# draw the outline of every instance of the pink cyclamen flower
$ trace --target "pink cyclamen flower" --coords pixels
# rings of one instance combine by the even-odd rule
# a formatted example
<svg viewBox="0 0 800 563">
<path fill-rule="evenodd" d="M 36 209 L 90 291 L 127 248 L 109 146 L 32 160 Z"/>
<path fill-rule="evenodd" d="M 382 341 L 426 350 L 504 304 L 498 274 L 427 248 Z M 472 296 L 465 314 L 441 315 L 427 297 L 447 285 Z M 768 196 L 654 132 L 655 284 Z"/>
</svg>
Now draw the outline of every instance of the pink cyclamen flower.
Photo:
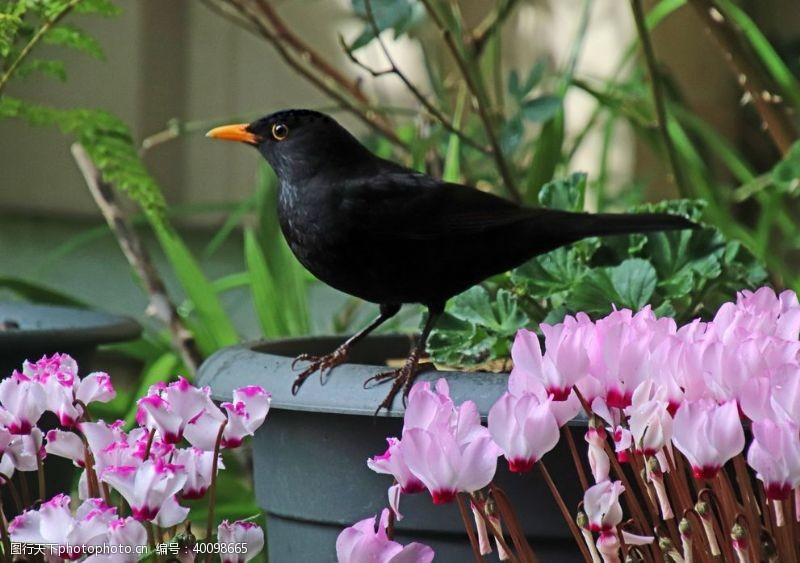
<svg viewBox="0 0 800 563">
<path fill-rule="evenodd" d="M 758 422 L 753 422 L 752 429 L 754 438 L 747 455 L 748 464 L 756 471 L 757 476 L 763 483 L 767 498 L 771 500 L 779 500 L 788 498 L 792 490 L 800 485 L 800 440 L 798 440 L 798 426 L 790 422 L 777 424 L 768 419 Z"/>
<path fill-rule="evenodd" d="M 603 481 L 587 489 L 584 495 L 584 510 L 589 521 L 589 529 L 594 532 L 606 533 L 615 531 L 622 520 L 623 514 L 619 501 L 619 497 L 625 489 L 620 481 Z"/>
<path fill-rule="evenodd" d="M 214 453 L 210 451 L 206 451 L 194 447 L 174 450 L 173 463 L 181 467 L 186 476 L 186 480 L 180 493 L 180 497 L 184 499 L 195 499 L 202 498 L 205 494 L 212 481 L 212 473 Z M 216 469 L 225 469 L 220 455 Z"/>
<path fill-rule="evenodd" d="M 135 563 L 141 558 L 141 550 L 148 542 L 146 530 L 140 522 L 131 517 L 114 520 L 108 523 L 108 539 L 105 545 L 116 546 L 118 553 L 106 553 L 100 552 L 89 557 L 82 563 Z M 130 549 L 129 554 L 120 549 L 119 545 Z"/>
<path fill-rule="evenodd" d="M 426 383 L 417 384 L 410 394 L 408 409 L 414 416 L 409 416 L 411 427 L 404 426 L 402 438 L 399 446 L 404 460 L 413 475 L 423 483 L 432 495 L 435 504 L 451 502 L 458 492 L 472 492 L 487 485 L 494 475 L 500 450 L 491 439 L 488 430 L 480 424 L 480 416 L 474 402 L 466 401 L 458 407 L 453 406 L 445 379 L 437 381 L 435 394 L 430 391 L 430 385 Z M 417 401 L 425 402 L 424 408 L 418 409 Z M 422 423 L 428 426 L 415 426 Z"/>
<path fill-rule="evenodd" d="M 555 446 L 559 439 L 559 427 L 558 422 L 552 410 L 552 400 L 549 398 L 543 401 L 534 394 L 525 394 L 519 397 L 507 392 L 490 408 L 488 419 L 488 428 L 492 437 L 507 459 L 510 472 L 526 472 L 531 470 L 534 464 Z"/>
<path fill-rule="evenodd" d="M 183 439 L 187 425 L 195 423 L 208 411 L 219 413 L 218 418 L 222 418 L 221 414 L 210 398 L 210 392 L 208 388 L 200 389 L 191 385 L 185 378 L 180 377 L 178 381 L 170 384 L 165 387 L 154 387 L 149 394 L 138 400 L 139 409 L 136 416 L 137 422 L 141 425 L 156 430 L 163 441 L 175 445 Z M 220 424 L 216 424 L 214 428 L 202 428 L 202 432 L 205 438 L 210 433 L 214 441 Z"/>
<path fill-rule="evenodd" d="M 107 466 L 100 476 L 100 479 L 116 489 L 126 500 L 130 506 L 132 516 L 138 521 L 153 521 L 163 527 L 170 527 L 183 521 L 190 510 L 179 505 L 175 498 L 176 494 L 181 491 L 186 481 L 187 477 L 182 467 L 164 462 L 159 457 L 142 462 L 137 466 Z"/>
<path fill-rule="evenodd" d="M 46 356 L 34 363 L 24 361 L 22 375 L 32 381 L 37 383 L 43 388 L 45 395 L 46 409 L 56 414 L 63 426 L 72 427 L 83 414 L 83 408 L 91 402 L 107 402 L 115 397 L 116 393 L 107 374 L 100 372 L 91 373 L 82 379 L 78 377 L 78 365 L 69 355 L 57 353 L 50 357 Z"/>
<path fill-rule="evenodd" d="M 0 403 L 3 407 L 0 411 L 0 424 L 5 425 L 12 434 L 29 434 L 37 423 L 47 407 L 47 396 L 41 384 L 37 381 L 30 379 L 25 375 L 15 371 L 12 376 L 0 381 Z"/>
<path fill-rule="evenodd" d="M 399 521 L 403 517 L 399 510 L 400 494 L 414 494 L 425 490 L 425 486 L 411 471 L 404 460 L 402 451 L 400 447 L 400 440 L 391 437 L 387 438 L 388 446 L 387 450 L 383 453 L 367 460 L 368 467 L 376 473 L 392 475 L 398 483 L 389 487 L 388 491 L 389 503 Z"/>
<path fill-rule="evenodd" d="M 5 452 L 14 468 L 20 471 L 38 471 L 39 459 L 44 458 L 46 453 L 42 446 L 43 440 L 43 436 L 41 431 L 38 427 L 34 427 L 29 434 L 22 434 L 14 436 L 7 448 Z"/>
<path fill-rule="evenodd" d="M 245 436 L 251 436 L 263 423 L 268 413 L 272 395 L 259 386 L 249 386 L 234 390 L 232 402 L 222 403 L 222 407 L 227 413 L 228 421 L 223 432 L 221 446 L 227 448 L 235 448 L 241 445 Z"/>
<path fill-rule="evenodd" d="M 110 522 L 117 519 L 116 508 L 107 506 L 101 499 L 89 499 L 82 503 L 73 516 L 70 507 L 71 498 L 61 493 L 43 504 L 36 510 L 27 510 L 13 520 L 9 525 L 9 535 L 12 542 L 36 544 L 52 544 L 59 547 L 57 554 L 60 559 L 76 560 L 84 556 L 83 546 L 96 546 L 108 543 L 108 529 Z"/>
<path fill-rule="evenodd" d="M 533 380 L 541 384 L 556 401 L 562 401 L 568 398 L 575 383 L 587 373 L 589 363 L 584 340 L 591 337 L 590 325 L 573 323 L 566 327 L 563 323 L 555 326 L 541 325 L 548 343 L 553 343 L 554 350 L 549 350 L 543 355 L 537 333 L 523 329 L 518 331 L 512 346 L 513 367 L 509 384 L 509 390 L 516 395 Z"/>
<path fill-rule="evenodd" d="M 713 478 L 727 461 L 742 452 L 745 444 L 745 438 L 736 402 L 729 401 L 720 405 L 708 398 L 697 401 L 687 401 L 680 406 L 674 417 L 672 443 L 684 454 L 691 464 L 696 478 Z"/>
<path fill-rule="evenodd" d="M 123 431 L 124 421 L 119 420 L 111 424 L 101 421 L 95 422 L 83 422 L 78 426 L 86 439 L 94 458 L 95 470 L 99 476 L 107 466 L 136 466 L 143 460 L 143 450 L 149 439 L 147 430 L 143 428 L 136 428 L 127 433 Z"/>
<path fill-rule="evenodd" d="M 589 447 L 587 454 L 589 461 L 592 474 L 596 483 L 608 480 L 610 469 L 610 460 L 604 447 L 606 440 L 607 434 L 601 423 L 598 419 L 594 418 L 590 422 L 589 427 L 585 434 L 585 440 Z"/>
<path fill-rule="evenodd" d="M 56 429 L 48 431 L 46 438 L 45 450 L 47 453 L 72 460 L 78 467 L 85 467 L 85 447 L 83 442 L 79 436 L 73 432 Z"/>
<path fill-rule="evenodd" d="M 236 521 L 230 524 L 228 520 L 224 520 L 218 528 L 217 540 L 220 544 L 235 545 L 244 545 L 243 553 L 232 553 L 230 552 L 221 554 L 222 563 L 245 563 L 254 558 L 263 549 L 264 543 L 264 536 L 262 528 L 255 523 L 244 521 Z"/>
<path fill-rule="evenodd" d="M 367 518 L 343 530 L 339 535 L 336 542 L 337 559 L 339 563 L 429 563 L 433 560 L 434 552 L 430 547 L 416 542 L 404 546 L 397 542 L 388 539 L 386 529 L 388 524 L 389 510 L 385 508 L 382 512 L 376 530 L 376 517 Z"/>
<path fill-rule="evenodd" d="M 397 438 L 387 438 L 388 448 L 384 453 L 368 459 L 367 463 L 368 467 L 377 473 L 392 475 L 397 481 L 400 487 L 401 492 L 405 494 L 412 494 L 424 490 L 424 484 L 411 472 L 403 458 L 402 452 L 399 446 L 400 442 Z"/>
<path fill-rule="evenodd" d="M 653 456 L 660 452 L 672 440 L 672 417 L 669 412 L 669 402 L 654 396 L 658 391 L 655 383 L 651 380 L 647 380 L 639 385 L 633 393 L 631 405 L 624 410 L 627 415 L 635 451 L 646 456 Z"/>
</svg>

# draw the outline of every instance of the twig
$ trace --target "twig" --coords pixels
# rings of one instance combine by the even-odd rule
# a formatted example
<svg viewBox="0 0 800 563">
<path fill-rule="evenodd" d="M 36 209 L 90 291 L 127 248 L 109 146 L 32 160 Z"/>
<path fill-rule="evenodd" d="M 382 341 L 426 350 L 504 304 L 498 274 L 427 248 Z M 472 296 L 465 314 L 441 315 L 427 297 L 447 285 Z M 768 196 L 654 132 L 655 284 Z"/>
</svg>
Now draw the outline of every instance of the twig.
<svg viewBox="0 0 800 563">
<path fill-rule="evenodd" d="M 114 186 L 104 181 L 101 173 L 81 144 L 72 144 L 72 154 L 95 200 L 129 263 L 137 274 L 146 289 L 149 299 L 148 313 L 156 317 L 168 327 L 174 345 L 179 352 L 186 367 L 192 374 L 196 373 L 202 359 L 193 336 L 186 328 L 168 294 L 165 286 L 149 257 L 138 236 L 115 199 L 115 191 Z"/>
<path fill-rule="evenodd" d="M 0 93 L 2 91 L 19 66 L 46 34 L 60 21 L 79 4 L 83 0 L 70 0 L 70 2 L 63 6 L 59 11 L 46 21 L 42 25 L 28 42 L 22 49 L 17 57 L 7 69 L 0 79 Z"/>
<path fill-rule="evenodd" d="M 752 101 L 768 133 L 784 157 L 798 136 L 796 128 L 785 103 L 770 84 L 770 81 L 759 66 L 752 60 L 747 51 L 743 48 L 738 29 L 733 26 L 713 0 L 691 0 L 690 4 L 694 6 L 698 14 L 704 22 L 707 30 L 715 39 L 723 53 L 724 57 L 737 77 L 740 84 Z"/>
<path fill-rule="evenodd" d="M 239 0 L 217 0 L 231 6 L 238 11 L 241 16 L 252 24 L 243 28 L 256 34 L 269 42 L 287 65 L 347 111 L 351 113 L 373 130 L 387 139 L 394 145 L 408 153 L 410 149 L 406 143 L 400 139 L 380 115 L 358 103 L 351 100 L 334 86 L 335 81 L 328 75 L 321 77 L 314 71 L 319 70 L 316 66 L 312 69 L 302 62 L 301 54 L 293 55 L 264 19 L 263 14 L 255 13 Z M 235 23 L 241 20 L 228 18 Z M 352 95 L 351 91 L 347 90 L 348 95 Z"/>
<path fill-rule="evenodd" d="M 489 38 L 499 31 L 501 27 L 518 3 L 518 0 L 505 0 L 502 4 L 474 28 L 470 35 L 470 44 L 475 57 L 479 57 L 482 53 Z"/>
<path fill-rule="evenodd" d="M 426 97 L 397 65 L 388 48 L 380 35 L 380 30 L 376 21 L 370 0 L 365 0 L 365 7 L 368 21 L 373 30 L 376 39 L 389 65 L 389 69 L 377 70 L 371 68 L 359 60 L 354 53 L 346 44 L 340 35 L 340 42 L 345 52 L 354 63 L 376 78 L 385 75 L 392 74 L 398 77 L 415 98 L 425 107 L 427 111 L 449 131 L 455 134 L 466 144 L 486 154 L 490 153 L 486 148 L 466 135 L 433 104 Z"/>
<path fill-rule="evenodd" d="M 673 177 L 681 197 L 686 198 L 690 197 L 690 191 L 684 177 L 676 150 L 669 132 L 668 123 L 668 118 L 656 59 L 646 22 L 641 0 L 631 0 L 631 4 L 637 29 L 650 76 L 651 87 L 657 119 L 658 129 L 665 147 L 672 171 Z"/>
<path fill-rule="evenodd" d="M 329 63 L 298 36 L 291 32 L 272 5 L 269 0 L 255 0 L 257 6 L 272 26 L 278 41 L 283 41 L 298 53 L 301 59 L 307 59 L 311 65 L 332 79 L 351 95 L 355 99 L 363 104 L 368 104 L 369 101 L 359 87 L 357 82 L 344 75 Z"/>
<path fill-rule="evenodd" d="M 520 203 L 522 198 L 511 173 L 508 163 L 504 156 L 488 111 L 488 101 L 482 87 L 475 78 L 459 48 L 456 44 L 451 31 L 447 28 L 430 0 L 422 0 L 426 10 L 438 29 L 442 32 L 444 40 L 456 63 L 466 83 L 467 87 L 475 101 L 475 105 L 492 149 L 492 153 L 498 170 L 503 180 L 505 188 L 513 201 Z"/>
</svg>

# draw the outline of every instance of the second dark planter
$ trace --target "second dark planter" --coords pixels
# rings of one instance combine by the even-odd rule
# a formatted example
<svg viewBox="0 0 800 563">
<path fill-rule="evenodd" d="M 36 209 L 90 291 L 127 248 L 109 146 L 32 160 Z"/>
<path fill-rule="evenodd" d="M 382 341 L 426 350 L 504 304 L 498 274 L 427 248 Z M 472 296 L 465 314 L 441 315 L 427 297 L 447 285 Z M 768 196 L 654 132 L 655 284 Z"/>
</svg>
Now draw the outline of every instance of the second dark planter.
<svg viewBox="0 0 800 563">
<path fill-rule="evenodd" d="M 372 414 L 387 392 L 385 385 L 363 390 L 363 381 L 385 368 L 386 359 L 406 357 L 410 340 L 401 336 L 370 337 L 356 348 L 349 363 L 335 368 L 321 386 L 318 378 L 309 379 L 295 398 L 289 390 L 297 372 L 291 369 L 292 359 L 300 353 L 323 354 L 333 350 L 342 340 L 334 337 L 297 339 L 224 349 L 207 360 L 200 369 L 200 383 L 211 387 L 215 400 L 230 400 L 232 389 L 248 385 L 260 385 L 273 394 L 272 408 L 264 426 L 256 433 L 253 445 L 255 490 L 258 503 L 267 514 L 267 539 L 270 561 L 335 561 L 335 542 L 340 530 L 360 520 L 374 515 L 387 505 L 387 491 L 392 477 L 375 474 L 365 466 L 367 458 L 385 451 L 387 436 L 399 436 L 402 428 L 402 407 L 377 417 Z M 494 482 L 506 491 L 540 560 L 554 563 L 582 560 L 556 504 L 538 472 L 523 475 L 509 474 L 501 457 Z M 427 493 L 403 496 L 400 509 L 406 517 L 397 524 L 395 538 L 402 543 L 420 541 L 434 547 L 437 563 L 471 561 L 472 555 L 456 505 L 433 505 Z M 458 404 L 468 399 L 474 400 L 483 416 L 506 389 L 508 374 L 445 372 L 422 373 L 417 381 L 434 381 L 442 376 L 448 380 L 452 398 Z M 561 444 L 544 458 L 569 506 L 575 506 L 582 494 L 568 448 Z M 576 439 L 582 442 L 586 425 L 573 427 Z"/>
</svg>

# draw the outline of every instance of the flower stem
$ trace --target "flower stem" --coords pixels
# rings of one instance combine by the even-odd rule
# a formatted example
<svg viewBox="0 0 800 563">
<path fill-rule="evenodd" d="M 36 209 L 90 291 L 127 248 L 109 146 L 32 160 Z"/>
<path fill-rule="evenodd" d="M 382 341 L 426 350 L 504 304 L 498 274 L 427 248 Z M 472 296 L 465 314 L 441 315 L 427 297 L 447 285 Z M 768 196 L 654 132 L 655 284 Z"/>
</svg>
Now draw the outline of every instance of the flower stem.
<svg viewBox="0 0 800 563">
<path fill-rule="evenodd" d="M 582 461 L 579 454 L 569 426 L 566 425 L 562 427 L 562 433 L 566 439 L 578 476 L 583 491 L 586 491 L 589 487 L 588 481 Z"/>
<path fill-rule="evenodd" d="M 7 486 L 10 493 L 14 502 L 17 513 L 22 513 L 25 507 L 22 502 L 19 492 L 17 488 L 11 479 L 4 473 L 0 473 L 0 482 L 2 482 L 2 486 Z M 1 504 L 0 508 L 2 508 Z"/>
<path fill-rule="evenodd" d="M 214 449 L 214 456 L 212 462 L 211 477 L 211 481 L 208 492 L 208 501 L 209 503 L 207 520 L 206 535 L 203 541 L 209 542 L 212 536 L 214 520 L 214 514 L 216 499 L 216 490 L 218 463 L 223 433 L 228 421 L 226 419 L 221 424 L 218 433 Z M 213 557 L 212 550 L 208 550 L 206 561 L 210 563 Z"/>
<path fill-rule="evenodd" d="M 37 475 L 38 479 L 38 498 L 43 502 L 46 498 L 46 488 L 43 461 L 40 448 L 36 448 Z"/>
<path fill-rule="evenodd" d="M 573 536 L 575 542 L 581 551 L 585 561 L 592 561 L 591 555 L 585 545 L 583 536 L 578 528 L 573 516 L 570 513 L 564 501 L 556 487 L 544 463 L 541 460 L 536 463 L 547 485 L 561 512 L 563 517 L 567 524 Z"/>
<path fill-rule="evenodd" d="M 538 561 L 536 556 L 526 539 L 522 528 L 510 502 L 502 489 L 490 483 L 491 496 L 496 506 L 501 519 L 505 523 L 513 542 L 519 556 L 525 563 Z M 499 529 L 495 524 L 495 518 L 489 518 L 490 526 L 494 529 Z M 498 540 L 502 546 L 508 547 L 500 540 L 505 540 L 500 532 Z"/>
<path fill-rule="evenodd" d="M 2 540 L 3 550 L 3 561 L 8 562 L 12 562 L 11 549 L 11 544 L 6 523 L 6 518 L 1 502 L 0 504 L 0 539 Z"/>
<path fill-rule="evenodd" d="M 471 548 L 474 556 L 477 563 L 483 563 L 483 558 L 480 552 L 478 542 L 468 516 L 460 494 L 456 494 L 456 503 L 469 539 Z"/>
</svg>

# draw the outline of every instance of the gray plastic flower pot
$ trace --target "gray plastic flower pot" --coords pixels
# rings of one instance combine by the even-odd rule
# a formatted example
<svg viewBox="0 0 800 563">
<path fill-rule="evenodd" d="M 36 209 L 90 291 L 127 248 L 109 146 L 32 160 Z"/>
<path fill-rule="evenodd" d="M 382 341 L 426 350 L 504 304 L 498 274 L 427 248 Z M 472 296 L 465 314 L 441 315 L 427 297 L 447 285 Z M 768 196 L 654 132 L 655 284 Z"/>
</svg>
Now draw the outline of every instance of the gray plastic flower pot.
<svg viewBox="0 0 800 563">
<path fill-rule="evenodd" d="M 14 302 L 0 303 L 0 378 L 9 377 L 15 369 L 20 371 L 24 360 L 36 361 L 45 355 L 51 355 L 57 352 L 69 354 L 77 361 L 81 375 L 86 375 L 92 368 L 91 362 L 98 345 L 133 340 L 139 336 L 141 329 L 137 322 L 127 317 L 89 310 L 65 307 Z M 45 464 L 47 495 L 51 496 L 58 492 L 68 492 L 72 484 L 73 466 L 69 460 L 51 455 Z M 38 426 L 45 430 L 57 427 L 56 416 L 46 414 Z M 5 502 L 6 515 L 10 517 L 16 513 L 11 502 Z M 36 491 L 35 474 L 30 474 L 29 483 L 32 491 Z"/>
<path fill-rule="evenodd" d="M 390 476 L 374 474 L 366 465 L 367 458 L 385 452 L 387 436 L 400 436 L 403 410 L 398 398 L 394 411 L 374 416 L 375 409 L 387 392 L 385 384 L 364 390 L 363 381 L 384 369 L 386 360 L 406 357 L 410 342 L 406 336 L 381 336 L 368 338 L 354 349 L 350 363 L 336 367 L 321 383 L 319 377 L 309 378 L 296 397 L 291 395 L 291 385 L 297 373 L 291 366 L 293 358 L 303 352 L 319 355 L 332 351 L 343 339 L 336 337 L 303 338 L 231 347 L 217 352 L 200 367 L 200 384 L 210 386 L 215 400 L 230 400 L 233 388 L 259 384 L 273 394 L 272 407 L 265 423 L 256 433 L 253 444 L 254 475 L 256 499 L 267 515 L 267 541 L 270 562 L 302 561 L 317 562 L 335 561 L 335 542 L 340 530 L 360 520 L 378 514 L 387 504 L 387 489 L 392 483 Z M 509 473 L 504 459 L 500 458 L 495 483 L 507 493 L 540 562 L 581 561 L 580 554 L 554 500 L 537 470 L 523 475 Z M 456 504 L 433 505 L 427 492 L 402 496 L 400 508 L 405 518 L 397 523 L 395 539 L 403 544 L 418 540 L 435 549 L 437 563 L 460 562 L 474 560 Z M 507 374 L 431 371 L 420 374 L 417 381 L 434 381 L 442 376 L 447 380 L 456 405 L 468 399 L 474 400 L 483 416 L 506 389 Z M 561 443 L 543 459 L 569 507 L 575 507 L 583 495 L 568 448 Z M 578 443 L 583 444 L 584 422 L 571 428 Z M 497 561 L 495 553 L 485 561 Z"/>
</svg>

